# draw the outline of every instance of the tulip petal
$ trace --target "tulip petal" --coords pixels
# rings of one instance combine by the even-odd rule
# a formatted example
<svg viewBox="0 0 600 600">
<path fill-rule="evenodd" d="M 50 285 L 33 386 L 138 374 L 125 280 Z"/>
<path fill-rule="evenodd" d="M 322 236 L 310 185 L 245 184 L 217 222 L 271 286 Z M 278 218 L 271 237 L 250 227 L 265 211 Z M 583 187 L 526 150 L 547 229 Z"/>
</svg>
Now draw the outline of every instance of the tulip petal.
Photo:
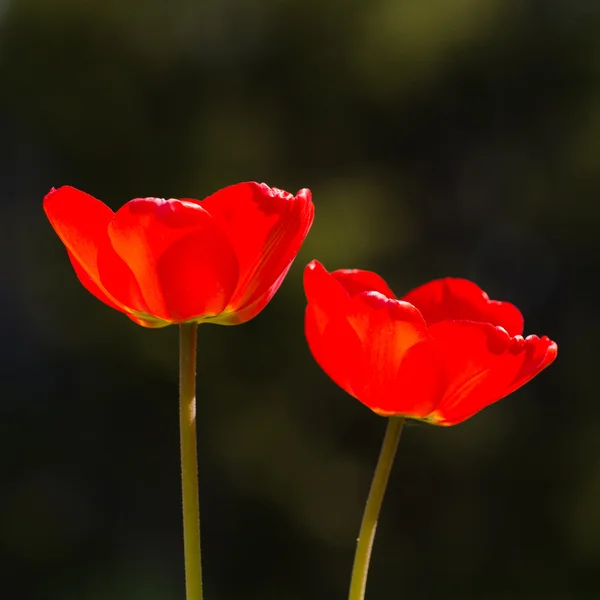
<svg viewBox="0 0 600 600">
<path fill-rule="evenodd" d="M 395 299 L 396 297 L 385 281 L 377 273 L 355 269 L 343 269 L 332 272 L 332 276 L 341 283 L 350 296 L 354 296 L 362 292 L 375 291 L 380 293 L 389 298 Z"/>
<path fill-rule="evenodd" d="M 356 397 L 354 381 L 362 379 L 363 364 L 362 357 L 362 345 L 358 336 L 346 319 L 349 302 L 349 296 L 341 284 L 318 261 L 314 260 L 304 269 L 304 288 L 308 303 L 305 314 L 305 332 L 309 347 L 316 361 L 332 380 L 348 393 Z"/>
<path fill-rule="evenodd" d="M 70 261 L 81 284 L 92 294 L 98 299 L 113 308 L 122 312 L 126 312 L 124 308 L 119 304 L 116 303 L 91 277 L 71 252 L 67 251 Z"/>
<path fill-rule="evenodd" d="M 157 272 L 166 306 L 172 320 L 179 322 L 190 320 L 196 317 L 209 318 L 218 315 L 225 309 L 238 281 L 238 264 L 230 245 L 219 230 L 211 226 L 201 231 L 192 233 L 174 242 L 160 257 L 157 264 Z"/>
<path fill-rule="evenodd" d="M 316 361 L 332 380 L 349 394 L 364 402 L 361 392 L 364 380 L 363 348 L 357 334 L 346 320 L 343 314 L 329 314 L 319 309 L 317 305 L 308 304 L 305 315 L 305 333 L 309 347 Z"/>
<path fill-rule="evenodd" d="M 172 322 L 179 322 L 197 317 L 213 316 L 223 310 L 230 298 L 238 279 L 238 264 L 229 241 L 207 212 L 197 203 L 151 198 L 131 200 L 116 213 L 108 228 L 111 243 L 116 253 L 132 272 L 136 285 L 127 277 L 123 269 L 117 270 L 115 256 L 106 259 L 114 267 L 101 270 L 107 289 L 115 290 L 114 294 L 121 296 L 137 296 L 136 286 L 143 296 L 144 312 L 156 318 Z"/>
<path fill-rule="evenodd" d="M 511 336 L 520 335 L 523 331 L 523 318 L 519 310 L 511 303 L 490 300 L 487 294 L 474 283 L 464 279 L 452 278 L 446 278 L 433 281 L 423 285 L 406 294 L 402 299 L 414 305 L 421 313 L 429 326 L 442 321 L 461 320 L 481 322 L 503 327 Z"/>
<path fill-rule="evenodd" d="M 132 270 L 116 252 L 108 239 L 105 243 L 99 247 L 97 260 L 101 286 L 106 290 L 124 306 L 128 315 L 132 312 L 137 313 L 150 314 L 150 310 L 143 295 L 139 284 Z"/>
<path fill-rule="evenodd" d="M 50 223 L 66 247 L 72 264 L 79 279 L 86 289 L 106 304 L 119 310 L 124 310 L 119 301 L 113 298 L 100 282 L 98 259 L 99 248 L 108 243 L 108 226 L 114 215 L 113 211 L 103 203 L 90 195 L 70 186 L 64 186 L 57 189 L 53 189 L 45 196 L 43 206 Z"/>
<path fill-rule="evenodd" d="M 516 390 L 529 381 L 553 362 L 557 357 L 558 348 L 556 343 L 551 340 L 546 336 L 540 337 L 531 335 L 524 339 L 519 336 L 516 337 L 513 351 L 523 351 L 527 354 L 521 368 L 507 389 L 506 396 Z"/>
<path fill-rule="evenodd" d="M 251 304 L 245 306 L 239 310 L 235 311 L 225 311 L 213 319 L 207 320 L 207 322 L 224 325 L 236 325 L 244 323 L 252 319 L 259 314 L 270 301 L 278 289 L 285 278 L 291 266 L 291 263 L 269 289 L 260 296 Z"/>
<path fill-rule="evenodd" d="M 49 220 L 58 235 L 77 262 L 93 281 L 98 282 L 97 256 L 98 248 L 107 239 L 107 228 L 114 214 L 110 208 L 100 201 L 88 194 L 69 186 L 64 186 L 58 189 L 53 189 L 45 196 L 43 206 Z"/>
<path fill-rule="evenodd" d="M 398 414 L 414 417 L 421 417 L 429 413 L 439 399 L 440 382 L 436 378 L 435 355 L 424 319 L 415 307 L 403 301 L 388 298 L 379 292 L 363 292 L 350 299 L 347 320 L 357 334 L 362 344 L 364 377 L 355 383 L 355 395 L 373 410 L 383 415 Z"/>
<path fill-rule="evenodd" d="M 334 275 L 334 273 L 329 273 L 318 260 L 313 260 L 305 267 L 303 281 L 305 293 L 309 304 L 314 304 L 322 310 L 331 314 L 339 313 L 343 312 L 350 298 L 348 293 L 342 284 Z"/>
<path fill-rule="evenodd" d="M 453 425 L 470 417 L 482 409 L 506 396 L 512 391 L 532 378 L 549 363 L 545 353 L 551 349 L 547 343 L 533 336 L 525 340 L 520 336 L 511 338 L 503 328 L 484 323 L 461 321 L 447 321 L 434 324 L 429 329 L 441 358 L 442 374 L 445 381 L 445 393 L 440 403 L 427 420 L 442 425 Z"/>
<path fill-rule="evenodd" d="M 201 206 L 209 212 L 229 239 L 239 263 L 239 282 L 227 308 L 235 312 L 253 304 L 280 279 L 280 275 L 290 266 L 309 230 L 314 216 L 314 208 L 309 190 L 301 190 L 296 197 L 283 191 L 260 184 L 249 182 L 228 187 L 217 192 L 201 202 Z"/>
<path fill-rule="evenodd" d="M 394 380 L 390 381 L 389 388 L 377 398 L 373 400 L 372 410 L 383 416 L 399 415 L 422 420 L 434 410 L 443 394 L 443 380 L 440 375 L 439 358 L 432 340 L 428 339 L 417 343 L 408 349 L 397 368 Z M 389 365 L 392 371 L 395 366 Z"/>
</svg>

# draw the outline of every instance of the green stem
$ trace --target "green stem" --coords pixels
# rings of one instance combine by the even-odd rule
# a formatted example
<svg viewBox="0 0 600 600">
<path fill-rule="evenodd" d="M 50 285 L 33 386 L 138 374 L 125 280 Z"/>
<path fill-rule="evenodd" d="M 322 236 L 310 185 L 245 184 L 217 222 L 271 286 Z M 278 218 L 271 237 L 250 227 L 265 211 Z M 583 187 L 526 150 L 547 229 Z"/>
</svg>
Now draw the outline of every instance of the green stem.
<svg viewBox="0 0 600 600">
<path fill-rule="evenodd" d="M 366 584 L 372 548 L 379 515 L 386 488 L 404 423 L 404 417 L 390 417 L 388 423 L 385 435 L 364 512 L 356 548 L 349 595 L 349 600 L 364 600 Z"/>
<path fill-rule="evenodd" d="M 182 485 L 184 546 L 185 567 L 186 600 L 203 600 L 200 537 L 196 428 L 196 366 L 197 324 L 180 324 L 180 438 Z"/>
</svg>

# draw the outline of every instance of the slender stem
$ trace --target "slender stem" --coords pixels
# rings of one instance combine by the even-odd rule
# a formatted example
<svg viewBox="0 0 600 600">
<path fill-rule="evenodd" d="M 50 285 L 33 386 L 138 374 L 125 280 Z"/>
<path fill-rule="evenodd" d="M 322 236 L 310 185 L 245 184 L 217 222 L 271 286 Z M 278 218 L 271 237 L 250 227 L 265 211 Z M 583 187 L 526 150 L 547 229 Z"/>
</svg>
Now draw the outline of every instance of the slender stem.
<svg viewBox="0 0 600 600">
<path fill-rule="evenodd" d="M 356 548 L 349 595 L 349 600 L 364 600 L 366 584 L 372 548 L 380 510 L 403 427 L 404 423 L 404 417 L 390 417 L 388 423 L 385 435 L 364 512 Z"/>
<path fill-rule="evenodd" d="M 196 428 L 196 366 L 197 324 L 180 324 L 180 429 L 183 519 L 186 595 L 186 600 L 203 600 L 200 537 Z"/>
</svg>

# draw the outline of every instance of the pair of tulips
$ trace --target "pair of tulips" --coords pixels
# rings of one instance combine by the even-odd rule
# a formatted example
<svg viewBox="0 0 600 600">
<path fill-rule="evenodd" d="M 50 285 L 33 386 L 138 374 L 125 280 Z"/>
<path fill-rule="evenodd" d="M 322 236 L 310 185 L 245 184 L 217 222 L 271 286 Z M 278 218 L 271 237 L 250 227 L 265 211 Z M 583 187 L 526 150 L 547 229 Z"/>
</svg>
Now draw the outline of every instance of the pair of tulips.
<svg viewBox="0 0 600 600">
<path fill-rule="evenodd" d="M 312 224 L 314 211 L 310 190 L 302 189 L 296 196 L 264 184 L 242 183 L 225 188 L 203 200 L 142 198 L 131 200 L 115 213 L 96 198 L 69 186 L 50 191 L 43 202 L 46 214 L 65 247 L 80 282 L 96 297 L 144 327 L 158 327 L 183 323 L 241 324 L 255 317 L 269 302 L 284 279 Z M 312 261 L 303 272 L 306 298 L 305 334 L 314 358 L 335 383 L 380 415 L 414 418 L 440 425 L 453 425 L 464 420 L 525 384 L 555 359 L 558 347 L 550 339 L 533 335 L 523 338 L 523 317 L 511 303 L 490 300 L 478 286 L 468 280 L 447 278 L 426 283 L 398 299 L 378 274 L 359 270 L 340 270 L 329 273 L 318 261 Z"/>
<path fill-rule="evenodd" d="M 147 198 L 133 199 L 115 213 L 95 198 L 68 186 L 50 192 L 43 203 L 47 215 L 66 248 L 80 282 L 99 299 L 146 328 L 180 323 L 180 420 L 186 600 L 203 600 L 197 479 L 195 403 L 196 324 L 200 323 L 241 324 L 253 318 L 265 307 L 283 281 L 312 224 L 314 213 L 310 190 L 304 189 L 295 196 L 263 184 L 243 183 L 223 189 L 202 201 Z M 315 260 L 305 268 L 304 285 L 306 296 L 305 335 L 316 361 L 338 385 L 380 415 L 390 417 L 360 528 L 350 586 L 349 600 L 364 600 L 368 567 L 380 508 L 405 417 L 443 425 L 457 424 L 526 383 L 556 358 L 557 345 L 546 337 L 523 336 L 523 317 L 517 308 L 510 303 L 493 301 L 475 284 L 463 279 L 445 279 L 429 282 L 398 300 L 382 278 L 372 272 L 356 270 L 328 271 Z"/>
</svg>

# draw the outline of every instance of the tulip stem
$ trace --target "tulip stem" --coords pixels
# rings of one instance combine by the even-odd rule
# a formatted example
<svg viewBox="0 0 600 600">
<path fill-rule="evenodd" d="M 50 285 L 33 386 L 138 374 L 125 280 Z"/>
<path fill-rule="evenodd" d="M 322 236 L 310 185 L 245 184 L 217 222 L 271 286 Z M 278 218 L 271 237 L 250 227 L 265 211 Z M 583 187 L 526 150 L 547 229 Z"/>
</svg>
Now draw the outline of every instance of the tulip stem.
<svg viewBox="0 0 600 600">
<path fill-rule="evenodd" d="M 180 324 L 180 436 L 183 522 L 186 596 L 186 600 L 203 600 L 200 536 L 196 424 L 196 370 L 197 324 L 193 323 Z"/>
<path fill-rule="evenodd" d="M 349 594 L 349 600 L 363 600 L 365 595 L 367 577 L 372 549 L 380 511 L 387 484 L 404 424 L 404 417 L 390 417 L 381 449 L 364 512 L 356 548 Z"/>
</svg>

